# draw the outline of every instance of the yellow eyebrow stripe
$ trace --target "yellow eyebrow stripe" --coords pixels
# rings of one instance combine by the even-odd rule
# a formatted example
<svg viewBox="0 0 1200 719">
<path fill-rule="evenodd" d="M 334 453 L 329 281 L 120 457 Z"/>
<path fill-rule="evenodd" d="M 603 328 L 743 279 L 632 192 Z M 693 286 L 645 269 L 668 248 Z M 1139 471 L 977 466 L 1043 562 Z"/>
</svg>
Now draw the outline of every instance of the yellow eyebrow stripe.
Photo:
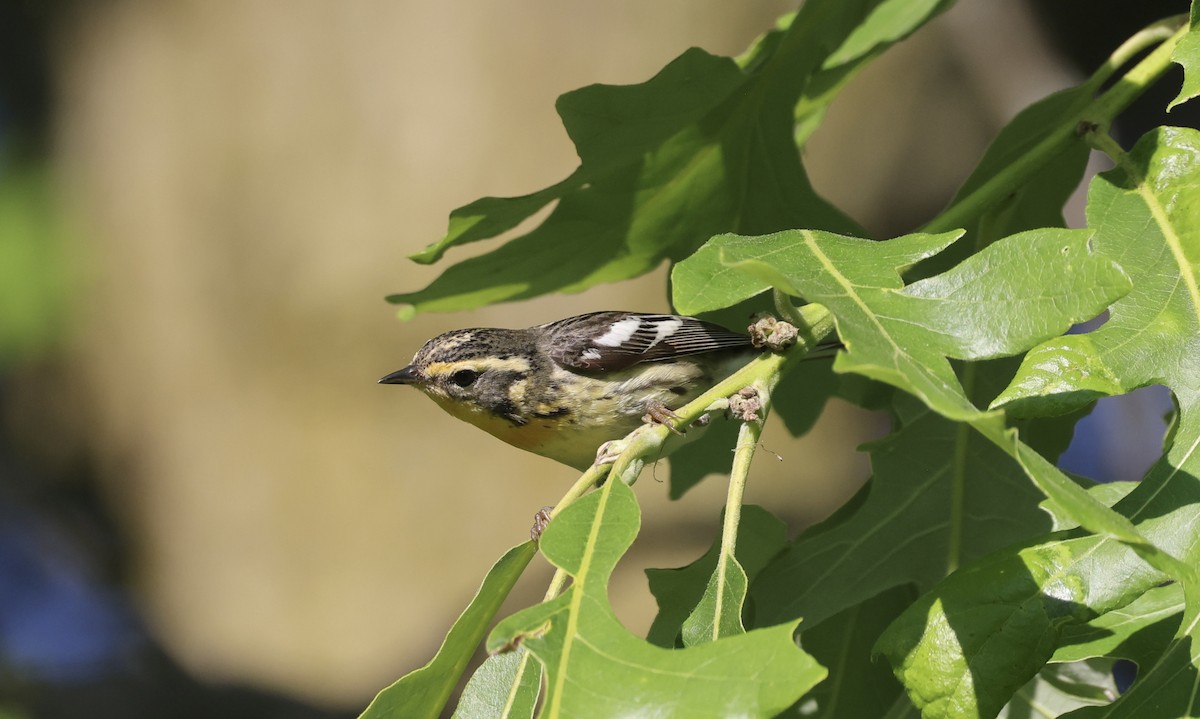
<svg viewBox="0 0 1200 719">
<path fill-rule="evenodd" d="M 447 376 L 461 369 L 470 369 L 478 372 L 489 371 L 504 371 L 526 373 L 532 369 L 529 359 L 514 356 L 506 358 L 485 357 L 451 362 L 435 362 L 428 365 L 424 370 L 428 377 Z"/>
</svg>

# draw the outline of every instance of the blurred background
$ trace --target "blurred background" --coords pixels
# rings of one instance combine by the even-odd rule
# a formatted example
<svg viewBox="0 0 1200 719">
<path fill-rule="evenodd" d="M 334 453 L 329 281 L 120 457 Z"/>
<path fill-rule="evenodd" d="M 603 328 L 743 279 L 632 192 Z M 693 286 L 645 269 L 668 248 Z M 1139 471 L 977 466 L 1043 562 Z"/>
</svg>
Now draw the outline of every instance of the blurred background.
<svg viewBox="0 0 1200 719">
<path fill-rule="evenodd" d="M 515 450 L 449 417 L 413 390 L 375 385 L 435 333 L 464 326 L 526 326 L 593 309 L 667 310 L 664 268 L 634 283 L 400 324 L 384 295 L 423 286 L 440 271 L 404 259 L 444 233 L 448 211 L 483 195 L 520 195 L 564 178 L 578 162 L 552 107 L 557 95 L 589 83 L 640 83 L 689 46 L 736 55 L 795 2 L 674 0 L 597 3 L 525 0 L 503 3 L 138 0 L 6 1 L 0 9 L 0 717 L 353 716 L 384 685 L 428 659 L 494 559 L 526 536 L 535 510 L 556 501 L 576 475 L 565 467 Z M 1027 103 L 1077 80 L 1138 27 L 1187 3 L 1045 3 L 965 1 L 870 66 L 838 100 L 805 156 L 816 187 L 881 238 L 911 230 L 944 205 L 999 128 Z M 755 468 L 747 499 L 781 513 L 796 531 L 826 516 L 860 486 L 870 470 L 856 446 L 887 431 L 882 419 L 835 401 L 812 433 L 796 441 L 771 425 Z M 644 633 L 655 611 L 641 569 L 685 564 L 703 552 L 716 530 L 724 488 L 711 480 L 674 503 L 666 500 L 666 466 L 647 470 L 637 488 L 644 512 L 644 531 L 613 584 L 613 603 L 631 630 Z M 512 604 L 536 602 L 550 573 L 539 558 Z M 1046 27 L 1060 40 L 1087 40 L 1082 49 L 1050 46 Z"/>
</svg>

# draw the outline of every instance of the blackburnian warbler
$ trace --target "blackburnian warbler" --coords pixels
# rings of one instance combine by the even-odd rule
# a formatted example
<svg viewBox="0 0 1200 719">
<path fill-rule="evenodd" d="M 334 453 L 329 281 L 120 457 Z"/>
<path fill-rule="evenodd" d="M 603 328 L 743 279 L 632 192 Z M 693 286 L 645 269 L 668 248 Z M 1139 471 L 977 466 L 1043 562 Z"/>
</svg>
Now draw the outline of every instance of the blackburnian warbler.
<svg viewBox="0 0 1200 719">
<path fill-rule="evenodd" d="M 648 414 L 658 419 L 693 399 L 752 359 L 760 350 L 754 348 L 749 337 L 697 318 L 604 310 L 524 329 L 475 328 L 450 331 L 426 342 L 409 365 L 380 379 L 379 383 L 414 385 L 450 414 L 484 430 L 507 443 L 582 470 L 593 464 L 598 446 L 632 432 Z"/>
</svg>

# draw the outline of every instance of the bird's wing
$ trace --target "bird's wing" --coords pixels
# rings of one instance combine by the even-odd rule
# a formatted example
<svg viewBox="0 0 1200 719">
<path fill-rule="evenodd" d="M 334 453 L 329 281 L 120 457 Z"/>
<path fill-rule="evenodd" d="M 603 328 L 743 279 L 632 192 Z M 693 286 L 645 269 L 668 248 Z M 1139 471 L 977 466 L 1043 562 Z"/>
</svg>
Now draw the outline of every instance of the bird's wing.
<svg viewBox="0 0 1200 719">
<path fill-rule="evenodd" d="M 750 348 L 750 338 L 709 322 L 686 316 L 607 311 L 587 314 L 550 323 L 541 327 L 547 339 L 546 350 L 553 360 L 566 368 L 582 371 L 610 371 L 623 369 L 638 363 L 669 360 L 677 357 L 734 348 Z"/>
</svg>

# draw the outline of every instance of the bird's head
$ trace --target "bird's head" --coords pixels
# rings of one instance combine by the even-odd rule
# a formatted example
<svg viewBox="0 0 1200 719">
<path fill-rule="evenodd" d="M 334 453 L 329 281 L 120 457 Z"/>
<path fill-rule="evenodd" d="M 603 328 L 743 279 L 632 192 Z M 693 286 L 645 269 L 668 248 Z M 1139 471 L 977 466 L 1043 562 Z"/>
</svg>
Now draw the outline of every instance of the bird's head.
<svg viewBox="0 0 1200 719">
<path fill-rule="evenodd" d="M 456 417 L 470 421 L 476 420 L 480 414 L 487 414 L 520 425 L 526 421 L 521 411 L 526 381 L 538 364 L 535 343 L 527 330 L 479 328 L 451 331 L 429 340 L 416 354 L 409 365 L 380 379 L 378 383 L 413 385 L 428 395 L 444 409 Z"/>
</svg>

